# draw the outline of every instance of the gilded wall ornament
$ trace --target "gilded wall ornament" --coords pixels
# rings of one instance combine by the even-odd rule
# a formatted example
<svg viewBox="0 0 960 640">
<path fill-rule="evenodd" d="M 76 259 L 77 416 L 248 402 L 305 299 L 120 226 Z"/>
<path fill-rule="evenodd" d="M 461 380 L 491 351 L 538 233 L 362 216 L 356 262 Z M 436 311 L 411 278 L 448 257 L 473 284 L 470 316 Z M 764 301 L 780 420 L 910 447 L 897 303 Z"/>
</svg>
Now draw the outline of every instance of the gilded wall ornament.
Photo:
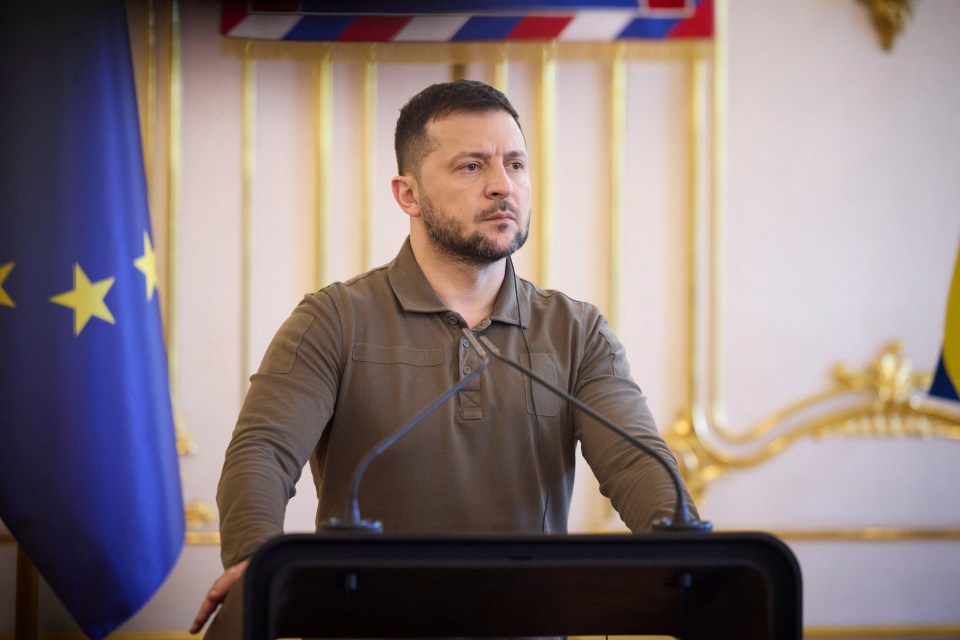
<svg viewBox="0 0 960 640">
<path fill-rule="evenodd" d="M 914 372 L 912 363 L 903 357 L 901 343 L 893 342 L 882 348 L 876 360 L 861 371 L 854 371 L 841 363 L 832 369 L 833 386 L 824 391 L 799 401 L 767 417 L 746 431 L 734 431 L 711 424 L 696 411 L 684 416 L 663 435 L 677 456 L 682 475 L 695 499 L 701 500 L 709 483 L 731 471 L 758 465 L 775 457 L 804 438 L 849 437 L 902 438 L 960 440 L 960 406 L 926 396 L 932 375 Z"/>
<path fill-rule="evenodd" d="M 910 20 L 914 3 L 913 0 L 858 0 L 869 9 L 872 22 L 876 31 L 882 47 L 886 50 L 891 50 L 895 39 L 906 27 Z"/>
</svg>

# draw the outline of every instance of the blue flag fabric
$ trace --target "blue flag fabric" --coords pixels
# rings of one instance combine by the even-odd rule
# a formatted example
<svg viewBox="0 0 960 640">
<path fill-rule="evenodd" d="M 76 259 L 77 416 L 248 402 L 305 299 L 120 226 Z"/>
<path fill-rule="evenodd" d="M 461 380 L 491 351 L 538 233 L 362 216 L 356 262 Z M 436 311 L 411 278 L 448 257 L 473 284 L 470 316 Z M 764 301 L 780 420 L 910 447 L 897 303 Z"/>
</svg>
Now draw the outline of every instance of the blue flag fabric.
<svg viewBox="0 0 960 640">
<path fill-rule="evenodd" d="M 944 338 L 942 352 L 930 391 L 932 395 L 955 401 L 960 400 L 960 353 L 960 250 L 958 250 L 957 261 L 955 265 L 948 297 L 944 331 Z"/>
<path fill-rule="evenodd" d="M 156 284 L 156 260 L 149 220 L 129 41 L 123 3 L 109 2 L 10 3 L 0 26 L 0 296 L 0 518 L 86 634 L 101 639 L 136 612 L 155 592 L 175 565 L 184 541 L 183 508 Z"/>
</svg>

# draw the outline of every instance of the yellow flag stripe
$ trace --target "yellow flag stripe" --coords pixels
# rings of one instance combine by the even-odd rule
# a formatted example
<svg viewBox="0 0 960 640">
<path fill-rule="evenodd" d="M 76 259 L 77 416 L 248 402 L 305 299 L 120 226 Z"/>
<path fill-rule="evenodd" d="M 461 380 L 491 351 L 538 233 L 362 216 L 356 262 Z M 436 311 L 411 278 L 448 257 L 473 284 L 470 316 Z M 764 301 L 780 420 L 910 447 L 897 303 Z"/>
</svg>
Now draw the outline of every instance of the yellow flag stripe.
<svg viewBox="0 0 960 640">
<path fill-rule="evenodd" d="M 944 333 L 943 356 L 944 366 L 955 389 L 960 393 L 960 250 L 956 262 L 947 303 L 947 309 Z"/>
</svg>

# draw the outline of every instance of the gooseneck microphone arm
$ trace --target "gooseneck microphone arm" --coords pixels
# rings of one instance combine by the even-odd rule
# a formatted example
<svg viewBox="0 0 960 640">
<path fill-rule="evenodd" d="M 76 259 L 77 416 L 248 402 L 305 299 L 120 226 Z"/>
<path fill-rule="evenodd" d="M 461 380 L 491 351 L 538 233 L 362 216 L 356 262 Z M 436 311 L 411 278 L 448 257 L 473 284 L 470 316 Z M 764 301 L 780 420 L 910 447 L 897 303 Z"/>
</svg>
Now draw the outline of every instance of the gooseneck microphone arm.
<svg viewBox="0 0 960 640">
<path fill-rule="evenodd" d="M 694 519 L 690 513 L 683 492 L 683 484 L 678 472 L 661 454 L 634 436 L 604 417 L 591 407 L 527 368 L 502 355 L 487 337 L 481 335 L 479 339 L 493 357 L 528 376 L 582 411 L 607 428 L 628 441 L 652 457 L 668 472 L 677 494 L 673 518 L 661 518 L 653 523 L 654 529 L 660 531 L 698 531 L 709 532 L 712 528 L 712 523 Z M 467 338 L 473 343 L 474 339 L 471 333 Z"/>
<path fill-rule="evenodd" d="M 368 521 L 361 518 L 359 506 L 359 490 L 362 478 L 369 465 L 386 450 L 482 372 L 490 363 L 485 350 L 478 344 L 469 330 L 465 328 L 462 331 L 476 351 L 480 362 L 476 368 L 444 392 L 412 418 L 402 427 L 376 445 L 359 463 L 352 478 L 348 505 L 343 518 L 330 518 L 323 523 L 322 529 L 328 531 L 351 531 L 381 533 L 383 528 L 379 521 Z"/>
</svg>

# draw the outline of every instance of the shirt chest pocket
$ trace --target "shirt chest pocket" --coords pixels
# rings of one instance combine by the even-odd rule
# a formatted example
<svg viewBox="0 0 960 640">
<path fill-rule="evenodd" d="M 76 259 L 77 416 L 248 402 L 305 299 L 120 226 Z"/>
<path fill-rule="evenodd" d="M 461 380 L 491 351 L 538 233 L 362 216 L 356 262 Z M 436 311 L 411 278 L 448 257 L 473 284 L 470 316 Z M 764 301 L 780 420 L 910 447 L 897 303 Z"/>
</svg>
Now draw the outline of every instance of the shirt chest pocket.
<svg viewBox="0 0 960 640">
<path fill-rule="evenodd" d="M 561 399 L 556 394 L 542 385 L 533 381 L 528 377 L 524 375 L 526 387 L 526 400 L 528 413 L 548 417 L 557 416 Z M 559 383 L 559 370 L 553 354 L 538 354 L 534 353 L 529 356 L 525 354 L 520 355 L 519 359 L 522 365 L 530 369 L 539 376 L 556 386 L 562 387 Z"/>
<path fill-rule="evenodd" d="M 353 346 L 352 357 L 354 361 L 384 364 L 403 364 L 421 367 L 435 366 L 443 363 L 444 357 L 442 349 L 420 349 L 404 346 L 382 346 L 366 343 L 358 343 Z"/>
</svg>

